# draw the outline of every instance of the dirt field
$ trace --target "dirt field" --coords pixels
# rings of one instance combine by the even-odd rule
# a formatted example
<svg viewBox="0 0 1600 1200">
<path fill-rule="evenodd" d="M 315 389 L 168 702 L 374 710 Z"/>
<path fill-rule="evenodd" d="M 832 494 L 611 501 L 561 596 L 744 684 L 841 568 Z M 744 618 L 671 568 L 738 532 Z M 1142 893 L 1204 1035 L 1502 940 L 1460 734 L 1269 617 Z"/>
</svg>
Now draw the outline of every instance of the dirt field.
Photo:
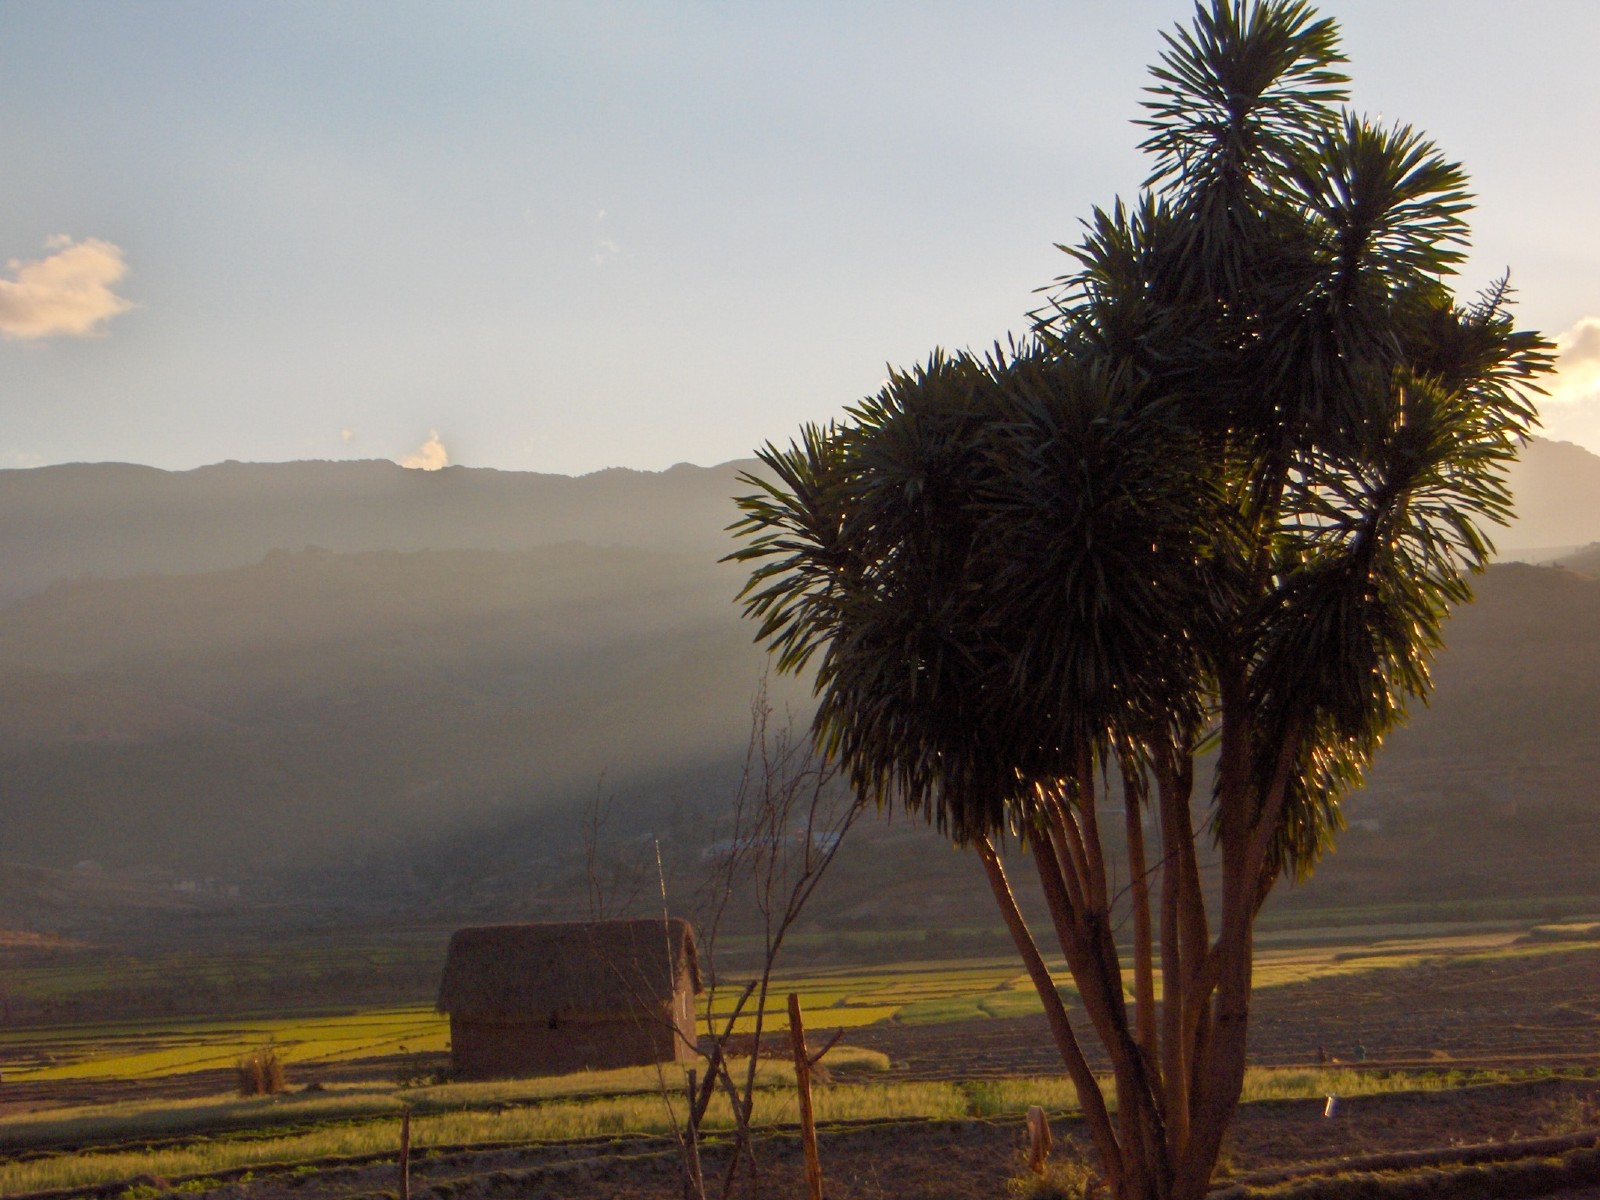
<svg viewBox="0 0 1600 1200">
<path fill-rule="evenodd" d="M 1366 1065 L 1403 1067 L 1600 1065 L 1600 950 L 1585 949 L 1517 957 L 1468 959 L 1331 978 L 1259 991 L 1252 1002 L 1251 1062 L 1260 1065 L 1313 1064 L 1320 1046 L 1328 1058 L 1353 1063 L 1364 1047 Z M 850 1030 L 849 1042 L 888 1053 L 895 1077 L 913 1079 L 963 1079 L 1058 1073 L 1061 1068 L 1042 1015 L 927 1025 L 882 1024 Z M 32 1109 L 158 1096 L 175 1098 L 223 1093 L 233 1085 L 232 1071 L 211 1071 L 134 1081 L 78 1081 L 0 1083 L 0 1116 Z M 401 1060 L 393 1057 L 294 1069 L 296 1084 L 393 1077 Z M 814 1040 L 826 1035 L 825 1021 L 816 1021 Z M 1091 1038 L 1085 1048 L 1094 1062 L 1096 1051 Z"/>
<path fill-rule="evenodd" d="M 1427 964 L 1264 990 L 1256 995 L 1251 1059 L 1262 1065 L 1310 1064 L 1319 1051 L 1349 1063 L 1365 1050 L 1364 1066 L 1449 1067 L 1562 1065 L 1600 1068 L 1600 953 L 1593 950 Z M 1227 1168 L 1236 1175 L 1294 1164 L 1554 1135 L 1600 1125 L 1600 1080 L 1592 1076 L 1342 1099 L 1330 1119 L 1321 1100 L 1256 1103 L 1241 1109 L 1227 1154 Z M 824 1132 L 823 1161 L 829 1200 L 938 1200 L 1003 1195 L 1020 1168 L 1021 1122 L 1009 1121 L 907 1122 Z M 665 1200 L 682 1195 L 676 1150 L 660 1140 L 627 1140 L 424 1158 L 413 1169 L 413 1196 L 433 1200 L 504 1196 Z M 895 1077 L 965 1079 L 1058 1072 L 1042 1017 L 917 1026 L 882 1025 L 852 1031 L 849 1041 L 886 1051 Z M 232 1200 L 316 1200 L 394 1194 L 397 1180 L 393 1163 L 254 1176 L 210 1194 Z M 763 1196 L 802 1195 L 797 1144 L 790 1133 L 762 1144 Z M 84 1102 L 135 1089 L 148 1096 L 153 1085 L 77 1083 L 54 1101 Z M 216 1080 L 180 1076 L 158 1084 L 163 1093 L 216 1088 Z M 1083 1140 L 1075 1121 L 1057 1120 L 1057 1140 Z M 0 1095 L 31 1092 L 29 1085 L 4 1085 Z M 343 1071 L 393 1069 L 372 1061 Z"/>
<path fill-rule="evenodd" d="M 1517 957 L 1470 959 L 1323 979 L 1259 991 L 1253 999 L 1250 1062 L 1260 1065 L 1310 1064 L 1321 1047 L 1326 1056 L 1348 1063 L 1363 1057 L 1368 1065 L 1448 1067 L 1469 1066 L 1600 1065 L 1600 951 L 1584 950 Z M 963 1078 L 1055 1072 L 1061 1069 L 1042 1016 L 916 1027 L 887 1024 L 851 1031 L 850 1042 L 885 1051 L 899 1072 L 911 1078 Z M 1085 1049 L 1095 1062 L 1092 1044 Z"/>
<path fill-rule="evenodd" d="M 1395 1094 L 1345 1099 L 1330 1120 L 1321 1100 L 1261 1103 L 1242 1109 L 1227 1150 L 1227 1170 L 1235 1175 L 1291 1164 L 1323 1163 L 1395 1151 L 1501 1142 L 1572 1129 L 1574 1122 L 1595 1122 L 1600 1085 L 1590 1081 L 1542 1080 L 1440 1093 Z M 1007 1181 L 1021 1177 L 1022 1123 L 1010 1121 L 906 1122 L 822 1133 L 821 1154 L 828 1200 L 966 1200 L 1007 1197 Z M 662 1139 L 633 1139 L 419 1159 L 412 1167 L 412 1195 L 422 1200 L 522 1197 L 535 1200 L 675 1200 L 683 1195 L 677 1151 Z M 398 1179 L 393 1162 L 278 1175 L 262 1173 L 209 1193 L 216 1200 L 344 1200 L 395 1195 Z M 798 1140 L 791 1132 L 763 1140 L 759 1149 L 763 1197 L 787 1200 L 805 1195 Z M 1059 1154 L 1086 1149 L 1078 1123 L 1059 1119 L 1054 1124 Z M 714 1150 L 707 1150 L 707 1173 L 718 1173 L 722 1161 Z"/>
</svg>

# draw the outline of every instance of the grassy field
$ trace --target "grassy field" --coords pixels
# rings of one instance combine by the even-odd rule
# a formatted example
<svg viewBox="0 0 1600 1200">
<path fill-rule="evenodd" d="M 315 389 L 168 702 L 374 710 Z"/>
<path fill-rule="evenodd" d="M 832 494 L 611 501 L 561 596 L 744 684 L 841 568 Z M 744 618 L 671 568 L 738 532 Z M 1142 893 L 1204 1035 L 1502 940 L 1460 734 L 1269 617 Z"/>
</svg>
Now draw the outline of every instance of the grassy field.
<svg viewBox="0 0 1600 1200">
<path fill-rule="evenodd" d="M 21 951 L 4 959 L 6 1001 L 11 1010 L 44 1013 L 118 1010 L 144 1011 L 183 1001 L 190 1012 L 197 1002 L 216 1012 L 234 1012 L 297 1000 L 302 1003 L 336 1003 L 355 988 L 398 996 L 421 996 L 435 984 L 450 930 L 428 927 L 374 932 L 349 931 L 334 941 L 319 932 L 298 937 L 256 933 L 233 939 L 227 951 L 196 944 L 132 951 L 70 945 L 48 953 Z"/>
<path fill-rule="evenodd" d="M 218 1134 L 280 1126 L 294 1127 L 397 1118 L 404 1108 L 426 1117 L 491 1108 L 541 1106 L 633 1097 L 658 1098 L 664 1087 L 675 1097 L 683 1090 L 685 1067 L 668 1063 L 661 1068 L 640 1067 L 511 1080 L 407 1086 L 385 1081 L 332 1086 L 313 1091 L 291 1091 L 270 1096 L 239 1097 L 230 1095 L 183 1100 L 140 1100 L 11 1116 L 0 1128 L 0 1153 L 64 1144 L 175 1138 L 196 1133 Z M 870 1077 L 889 1068 L 884 1054 L 842 1045 L 828 1054 L 829 1069 L 851 1079 Z M 757 1060 L 758 1088 L 793 1088 L 794 1066 L 780 1058 Z"/>
<path fill-rule="evenodd" d="M 560 1078 L 411 1089 L 364 1085 L 305 1095 L 108 1106 L 69 1114 L 42 1113 L 6 1122 L 0 1140 L 0 1195 L 101 1184 L 150 1174 L 172 1180 L 233 1170 L 393 1153 L 401 1108 L 411 1109 L 413 1144 L 418 1150 L 672 1132 L 681 1120 L 682 1068 L 583 1073 Z M 888 1066 L 880 1054 L 841 1048 L 831 1060 L 836 1082 L 816 1089 L 818 1121 L 1018 1117 L 1034 1104 L 1063 1115 L 1077 1111 L 1079 1097 L 1062 1078 L 1023 1078 L 959 1082 L 885 1082 L 872 1078 Z M 1504 1074 L 1386 1074 L 1333 1070 L 1251 1070 L 1246 1081 L 1244 1100 L 1440 1089 L 1507 1078 Z M 755 1118 L 759 1128 L 795 1122 L 792 1068 L 782 1062 L 762 1062 Z M 730 1112 L 720 1098 L 707 1115 L 708 1130 L 730 1128 Z M 18 1152 L 54 1145 L 78 1146 L 72 1153 L 27 1155 Z"/>
<path fill-rule="evenodd" d="M 6 1080 L 68 1086 L 77 1106 L 8 1116 L 0 1128 L 0 1195 L 93 1185 L 151 1175 L 176 1179 L 393 1152 L 401 1111 L 412 1113 L 414 1143 L 419 1149 L 661 1134 L 677 1127 L 683 1068 L 646 1069 L 491 1083 L 404 1086 L 399 1076 L 300 1090 L 295 1067 L 446 1048 L 447 1023 L 428 1007 L 407 1007 L 341 1014 L 273 1015 L 214 1021 L 131 1022 L 8 1030 L 0 1034 L 0 1067 Z M 789 990 L 799 991 L 813 1038 L 873 1022 L 932 1023 L 1037 1012 L 1039 1002 L 1013 960 L 998 958 L 909 962 L 887 966 L 816 969 L 776 981 L 769 1018 L 773 1028 L 784 1025 L 778 1007 Z M 1358 988 L 1385 990 L 1382 972 L 1417 965 L 1542 972 L 1541 955 L 1573 955 L 1576 942 L 1593 942 L 1600 929 L 1592 920 L 1541 926 L 1495 927 L 1468 933 L 1378 925 L 1340 938 L 1265 945 L 1258 956 L 1257 987 L 1268 990 L 1311 980 L 1342 981 L 1369 976 Z M 816 1097 L 820 1120 L 1010 1118 L 1036 1103 L 1061 1114 L 1075 1111 L 1079 1097 L 1062 1078 L 962 1078 L 917 1082 L 887 1078 L 882 1054 L 841 1045 L 827 1059 L 834 1078 Z M 90 1106 L 97 1080 L 138 1081 L 233 1065 L 241 1052 L 271 1045 L 287 1063 L 290 1091 L 277 1097 L 161 1099 Z M 1394 1071 L 1296 1067 L 1250 1071 L 1246 1100 L 1447 1088 L 1514 1078 L 1512 1071 Z M 756 1119 L 764 1127 L 795 1120 L 792 1068 L 780 1059 L 761 1061 Z M 723 1014 L 737 992 L 726 985 L 706 1000 L 711 1013 Z M 719 1096 L 707 1119 L 711 1131 L 730 1125 L 726 1102 Z"/>
<path fill-rule="evenodd" d="M 241 1020 L 161 1022 L 147 1021 L 0 1032 L 0 1071 L 13 1080 L 55 1080 L 101 1078 L 138 1079 L 232 1066 L 244 1052 L 271 1045 L 286 1062 L 324 1063 L 406 1052 L 442 1051 L 448 1047 L 448 1023 L 429 1008 L 408 1008 L 332 1016 L 268 1017 Z"/>
<path fill-rule="evenodd" d="M 398 1054 L 424 1054 L 448 1048 L 448 1022 L 429 1007 L 401 1007 L 351 1013 L 258 1016 L 216 1021 L 180 1019 L 13 1029 L 0 1032 L 0 1075 L 14 1080 L 141 1079 L 232 1066 L 243 1053 L 270 1044 L 293 1073 L 294 1067 Z M 782 1028 L 786 993 L 799 992 L 810 1029 L 818 1035 L 882 1021 L 925 1023 L 1026 1015 L 1042 1011 L 1036 994 L 1013 958 L 931 961 L 813 971 L 777 980 L 768 1002 L 767 1026 Z M 1423 936 L 1403 937 L 1403 927 L 1377 927 L 1344 940 L 1306 945 L 1268 945 L 1258 952 L 1256 987 L 1263 988 L 1407 966 L 1429 959 L 1540 954 L 1593 936 L 1589 923 L 1559 927 L 1501 928 L 1466 934 L 1423 929 Z M 705 999 L 719 1029 L 738 989 L 727 985 Z M 754 1026 L 749 1014 L 737 1026 L 744 1033 Z M 1062 990 L 1071 1004 L 1071 987 Z"/>
</svg>

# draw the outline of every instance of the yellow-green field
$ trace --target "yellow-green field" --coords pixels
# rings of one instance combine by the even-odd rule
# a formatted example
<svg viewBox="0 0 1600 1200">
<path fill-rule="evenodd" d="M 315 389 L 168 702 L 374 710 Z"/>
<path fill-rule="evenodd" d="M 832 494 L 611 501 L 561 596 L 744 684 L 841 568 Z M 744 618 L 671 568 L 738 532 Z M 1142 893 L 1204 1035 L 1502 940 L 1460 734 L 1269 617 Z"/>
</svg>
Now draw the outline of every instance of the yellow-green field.
<svg viewBox="0 0 1600 1200">
<path fill-rule="evenodd" d="M 271 1044 L 286 1062 L 324 1063 L 397 1053 L 435 1051 L 447 1048 L 448 1023 L 430 1009 L 418 1007 L 343 1015 L 232 1020 L 118 1023 L 39 1030 L 16 1030 L 0 1033 L 0 1072 L 12 1079 L 60 1080 L 105 1077 L 136 1079 L 233 1066 L 245 1051 Z"/>
<path fill-rule="evenodd" d="M 242 1053 L 270 1044 L 289 1067 L 396 1054 L 437 1052 L 448 1048 L 448 1022 L 429 1008 L 411 1007 L 332 1015 L 258 1017 L 219 1021 L 186 1019 L 0 1031 L 0 1073 L 13 1080 L 136 1079 L 233 1066 Z M 1040 1003 L 1014 958 L 980 960 L 933 961 L 815 971 L 778 980 L 768 1001 L 767 1024 L 782 1024 L 786 993 L 799 992 L 810 1030 L 819 1035 L 881 1021 L 915 1023 L 1026 1015 L 1040 1011 Z M 1428 958 L 1533 953 L 1561 947 L 1562 938 L 1527 940 L 1521 929 L 1413 938 L 1386 936 L 1306 947 L 1267 947 L 1259 952 L 1255 985 L 1260 988 L 1411 965 Z M 707 999 L 711 1015 L 719 1029 L 738 992 L 727 985 Z M 747 1014 L 737 1027 L 746 1033 L 753 1027 L 753 1015 Z"/>
<path fill-rule="evenodd" d="M 394 1153 L 401 1109 L 411 1108 L 413 1144 L 417 1149 L 669 1133 L 681 1122 L 682 1067 L 586 1073 L 557 1078 L 399 1090 L 389 1085 L 358 1085 L 307 1095 L 115 1105 L 17 1118 L 0 1129 L 0 1151 L 68 1144 L 81 1148 L 69 1154 L 0 1160 L 0 1196 L 60 1188 L 87 1187 L 151 1174 L 172 1180 L 233 1170 Z M 1023 1078 L 962 1082 L 884 1082 L 873 1077 L 888 1066 L 881 1055 L 841 1047 L 829 1057 L 836 1081 L 815 1090 L 818 1121 L 987 1118 L 1020 1115 L 1032 1104 L 1063 1114 L 1079 1108 L 1075 1089 L 1062 1078 Z M 1360 1073 L 1336 1070 L 1251 1071 L 1246 1080 L 1244 1100 L 1441 1088 L 1477 1081 L 1478 1077 Z M 792 1068 L 781 1062 L 761 1062 L 754 1123 L 764 1128 L 796 1120 Z M 728 1129 L 732 1119 L 721 1096 L 706 1117 L 707 1131 Z"/>
</svg>

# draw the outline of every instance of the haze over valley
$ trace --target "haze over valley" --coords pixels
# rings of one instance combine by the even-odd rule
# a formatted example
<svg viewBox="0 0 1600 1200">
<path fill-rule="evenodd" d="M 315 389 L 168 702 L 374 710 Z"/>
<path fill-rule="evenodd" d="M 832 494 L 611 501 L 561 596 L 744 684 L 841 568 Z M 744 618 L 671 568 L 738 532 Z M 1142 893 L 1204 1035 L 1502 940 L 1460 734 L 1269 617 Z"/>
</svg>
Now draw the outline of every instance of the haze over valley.
<svg viewBox="0 0 1600 1200">
<path fill-rule="evenodd" d="M 734 601 L 742 575 L 722 562 L 744 463 L 564 477 L 456 468 L 430 473 L 364 462 L 220 465 L 180 474 L 107 463 L 0 472 L 0 548 L 9 564 L 0 619 L 0 831 L 11 888 L 2 924 L 69 930 L 84 919 L 67 892 L 46 900 L 38 872 L 129 874 L 240 904 L 293 894 L 340 904 L 465 907 L 496 916 L 572 902 L 582 814 L 597 795 L 613 797 L 608 835 L 619 844 L 653 833 L 685 867 L 715 838 L 738 779 L 764 659 Z M 1518 873 L 1538 868 L 1583 893 L 1586 857 L 1600 848 L 1591 799 L 1600 747 L 1600 577 L 1590 543 L 1600 542 L 1600 458 L 1569 444 L 1535 441 L 1516 470 L 1519 523 L 1496 536 L 1504 559 L 1567 556 L 1564 566 L 1499 565 L 1480 581 L 1480 600 L 1453 620 L 1434 702 L 1397 735 L 1349 812 L 1355 826 L 1310 888 L 1281 903 L 1355 904 L 1359 897 L 1514 898 Z M 916 911 L 917 881 L 872 868 L 884 854 L 849 861 L 827 913 L 867 921 Z M 968 861 L 905 821 L 864 826 L 860 838 L 905 842 L 950 878 L 955 908 L 980 880 Z M 772 679 L 772 702 L 804 716 L 809 691 L 802 681 Z M 1415 837 L 1438 845 L 1417 857 Z"/>
</svg>

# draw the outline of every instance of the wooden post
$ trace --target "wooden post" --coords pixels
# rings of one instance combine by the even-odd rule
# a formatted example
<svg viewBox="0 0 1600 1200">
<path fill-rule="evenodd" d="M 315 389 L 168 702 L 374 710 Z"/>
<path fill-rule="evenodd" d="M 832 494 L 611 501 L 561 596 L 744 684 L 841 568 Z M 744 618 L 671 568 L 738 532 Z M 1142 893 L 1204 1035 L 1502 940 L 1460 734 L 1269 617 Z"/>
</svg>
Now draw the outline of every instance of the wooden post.
<svg viewBox="0 0 1600 1200">
<path fill-rule="evenodd" d="M 685 1128 L 684 1145 L 685 1193 L 688 1200 L 704 1200 L 704 1184 L 698 1149 L 697 1112 L 698 1097 L 697 1074 L 693 1068 L 687 1072 L 686 1090 L 688 1107 Z"/>
<path fill-rule="evenodd" d="M 807 1050 L 799 997 L 797 993 L 789 993 L 788 999 L 791 1039 L 796 1070 L 798 1098 L 809 1200 L 822 1200 L 822 1178 L 816 1136 L 810 1081 L 812 1063 Z"/>
<path fill-rule="evenodd" d="M 400 1140 L 399 1169 L 399 1200 L 410 1200 L 409 1167 L 410 1142 L 411 1138 L 410 1127 L 411 1110 L 407 1107 L 402 1110 L 402 1122 Z"/>
<path fill-rule="evenodd" d="M 1040 1106 L 1031 1106 L 1028 1110 L 1026 1119 L 1029 1138 L 1029 1165 L 1034 1173 L 1042 1177 L 1046 1172 L 1046 1166 L 1053 1144 L 1052 1137 L 1044 1109 Z"/>
</svg>

